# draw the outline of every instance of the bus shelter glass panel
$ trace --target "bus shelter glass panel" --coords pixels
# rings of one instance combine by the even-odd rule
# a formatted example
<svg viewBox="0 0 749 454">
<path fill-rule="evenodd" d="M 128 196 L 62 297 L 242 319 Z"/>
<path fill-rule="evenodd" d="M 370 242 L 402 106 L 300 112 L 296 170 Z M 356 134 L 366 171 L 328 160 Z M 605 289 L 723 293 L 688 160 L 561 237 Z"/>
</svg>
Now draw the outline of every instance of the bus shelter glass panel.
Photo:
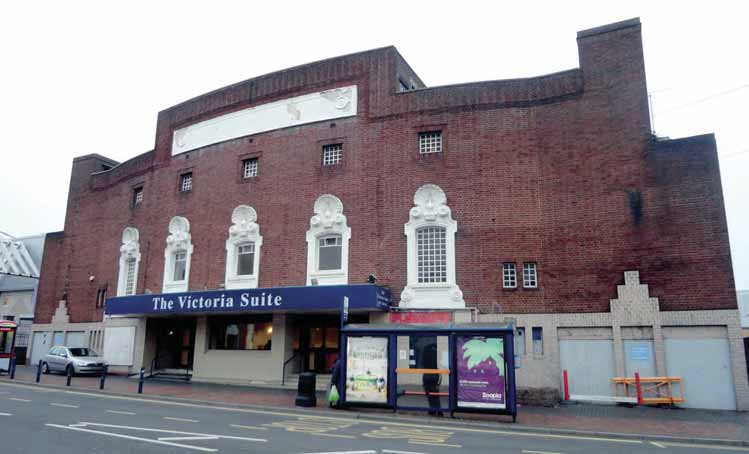
<svg viewBox="0 0 749 454">
<path fill-rule="evenodd" d="M 346 386 L 345 397 L 347 402 L 356 403 L 388 404 L 388 336 L 351 336 L 347 338 L 346 349 Z"/>
<path fill-rule="evenodd" d="M 507 409 L 507 384 L 506 375 L 507 363 L 505 359 L 505 349 L 504 336 L 488 336 L 466 335 L 464 336 L 456 336 L 457 392 L 457 408 L 489 409 L 502 410 Z"/>
<path fill-rule="evenodd" d="M 449 392 L 450 388 L 450 374 L 449 335 L 437 335 L 419 334 L 414 335 L 397 336 L 396 395 L 396 407 L 401 408 L 428 409 L 430 413 L 449 410 L 450 406 Z"/>
</svg>

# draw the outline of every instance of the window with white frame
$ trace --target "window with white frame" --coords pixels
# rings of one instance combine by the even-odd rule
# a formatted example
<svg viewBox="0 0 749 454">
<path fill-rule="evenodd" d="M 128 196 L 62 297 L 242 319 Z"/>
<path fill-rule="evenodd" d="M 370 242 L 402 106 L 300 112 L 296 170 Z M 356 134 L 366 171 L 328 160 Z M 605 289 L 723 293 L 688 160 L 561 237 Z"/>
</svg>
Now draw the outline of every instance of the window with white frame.
<svg viewBox="0 0 749 454">
<path fill-rule="evenodd" d="M 238 247 L 237 256 L 237 275 L 241 276 L 252 275 L 254 266 L 254 243 L 248 243 L 250 244 L 245 244 Z"/>
<path fill-rule="evenodd" d="M 342 156 L 343 146 L 342 144 L 323 145 L 323 161 L 322 159 L 323 166 L 330 166 L 340 164 L 342 160 Z"/>
<path fill-rule="evenodd" d="M 458 223 L 453 219 L 444 191 L 436 185 L 428 184 L 419 187 L 414 196 L 414 205 L 409 212 L 409 220 L 404 227 L 407 240 L 407 284 L 401 294 L 400 306 L 410 308 L 440 309 L 466 307 L 462 292 L 456 282 L 455 241 Z"/>
<path fill-rule="evenodd" d="M 164 270 L 163 279 L 163 293 L 178 292 L 183 292 L 188 290 L 189 286 L 189 282 L 191 259 L 193 248 L 191 240 L 189 221 L 185 217 L 176 216 L 171 219 L 169 226 L 169 234 L 166 241 Z"/>
<path fill-rule="evenodd" d="M 143 187 L 139 187 L 134 189 L 133 196 L 133 205 L 136 206 L 142 203 L 144 194 L 143 191 Z"/>
<path fill-rule="evenodd" d="M 174 282 L 184 281 L 186 276 L 186 265 L 187 255 L 185 251 L 178 251 L 174 253 L 173 280 Z"/>
<path fill-rule="evenodd" d="M 537 288 L 537 270 L 535 262 L 527 262 L 523 264 L 523 288 Z"/>
<path fill-rule="evenodd" d="M 136 259 L 133 257 L 131 257 L 126 260 L 126 274 L 125 291 L 125 295 L 133 295 L 135 292 L 136 274 Z"/>
<path fill-rule="evenodd" d="M 308 247 L 307 276 L 307 285 L 333 285 L 348 284 L 348 248 L 351 235 L 351 230 L 343 213 L 343 205 L 339 198 L 329 194 L 319 196 L 314 206 L 314 214 L 310 220 L 310 227 L 306 236 Z"/>
<path fill-rule="evenodd" d="M 134 295 L 137 290 L 137 281 L 138 269 L 141 256 L 139 250 L 139 233 L 137 229 L 130 227 L 123 229 L 122 242 L 120 249 L 119 271 L 117 291 L 117 296 L 125 296 Z"/>
<path fill-rule="evenodd" d="M 243 162 L 243 178 L 247 179 L 248 178 L 252 178 L 258 176 L 258 158 L 252 158 L 241 161 Z"/>
<path fill-rule="evenodd" d="M 246 288 L 257 288 L 260 251 L 262 240 L 257 222 L 257 214 L 253 207 L 241 205 L 232 210 L 232 224 L 229 229 L 229 236 L 226 242 L 226 250 L 227 254 L 226 263 L 225 288 L 229 289 Z"/>
<path fill-rule="evenodd" d="M 515 263 L 509 262 L 504 262 L 503 265 L 503 288 L 516 288 L 517 286 L 516 266 Z"/>
<path fill-rule="evenodd" d="M 333 235 L 319 238 L 318 263 L 318 270 L 341 270 L 342 239 L 340 235 Z"/>
<path fill-rule="evenodd" d="M 446 228 L 436 226 L 419 228 L 416 232 L 417 249 L 418 283 L 441 283 L 447 281 L 447 262 L 446 239 Z"/>
<path fill-rule="evenodd" d="M 425 154 L 442 153 L 442 135 L 441 131 L 432 131 L 430 132 L 425 132 L 419 133 L 419 148 L 420 154 Z"/>
<path fill-rule="evenodd" d="M 192 190 L 193 182 L 192 172 L 187 172 L 189 173 L 182 174 L 180 180 L 180 191 L 183 192 L 189 192 Z"/>
</svg>

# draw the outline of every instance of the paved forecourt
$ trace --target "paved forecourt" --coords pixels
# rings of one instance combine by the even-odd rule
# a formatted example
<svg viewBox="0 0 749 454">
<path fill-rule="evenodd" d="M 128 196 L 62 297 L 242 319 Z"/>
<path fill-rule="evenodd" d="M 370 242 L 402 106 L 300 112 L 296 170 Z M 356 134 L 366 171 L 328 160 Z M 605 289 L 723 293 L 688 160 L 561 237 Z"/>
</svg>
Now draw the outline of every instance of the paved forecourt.
<svg viewBox="0 0 749 454">
<path fill-rule="evenodd" d="M 678 444 L 665 441 L 646 441 L 596 437 L 519 432 L 509 429 L 427 420 L 425 424 L 404 420 L 371 418 L 342 413 L 341 417 L 322 416 L 310 411 L 300 410 L 237 408 L 144 398 L 106 395 L 14 384 L 0 383 L 0 433 L 2 444 L 0 451 L 10 453 L 34 453 L 39 452 L 72 453 L 91 452 L 128 453 L 136 450 L 149 453 L 222 452 L 385 454 L 439 454 L 451 452 L 544 454 L 553 453 L 663 453 L 665 448 L 677 452 L 722 452 L 748 453 L 749 448 L 739 447 Z"/>
</svg>

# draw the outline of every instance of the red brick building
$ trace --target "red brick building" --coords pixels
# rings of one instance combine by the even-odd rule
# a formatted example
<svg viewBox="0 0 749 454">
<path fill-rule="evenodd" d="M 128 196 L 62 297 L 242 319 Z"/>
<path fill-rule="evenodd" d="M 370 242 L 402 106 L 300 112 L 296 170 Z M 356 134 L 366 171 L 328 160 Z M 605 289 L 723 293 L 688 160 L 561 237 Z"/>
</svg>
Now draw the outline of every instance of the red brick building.
<svg viewBox="0 0 749 454">
<path fill-rule="evenodd" d="M 127 343 L 115 363 L 129 370 L 165 362 L 164 369 L 190 368 L 194 379 L 236 381 L 280 379 L 283 363 L 296 353 L 302 358 L 295 369 L 327 370 L 337 348 L 337 316 L 328 312 L 272 311 L 243 318 L 239 324 L 212 316 L 210 310 L 190 317 L 145 316 L 105 317 L 104 300 L 115 296 L 230 289 L 365 284 L 370 274 L 393 291 L 391 311 L 360 311 L 359 321 L 440 320 L 516 323 L 519 386 L 555 398 L 560 387 L 560 369 L 570 369 L 577 394 L 604 394 L 611 378 L 638 368 L 651 375 L 680 374 L 687 377 L 688 404 L 720 408 L 749 408 L 749 401 L 715 140 L 712 135 L 673 140 L 656 139 L 651 133 L 640 23 L 635 19 L 577 33 L 580 67 L 534 78 L 427 87 L 393 46 L 308 64 L 251 79 L 191 99 L 159 113 L 154 149 L 120 164 L 97 154 L 74 159 L 64 231 L 47 236 L 34 328 L 40 346 L 34 357 L 70 332 L 84 332 L 89 345 L 105 349 Z M 698 398 L 703 386 L 685 352 L 718 349 L 716 367 L 729 366 L 710 380 L 724 385 L 725 393 L 706 402 Z"/>
</svg>

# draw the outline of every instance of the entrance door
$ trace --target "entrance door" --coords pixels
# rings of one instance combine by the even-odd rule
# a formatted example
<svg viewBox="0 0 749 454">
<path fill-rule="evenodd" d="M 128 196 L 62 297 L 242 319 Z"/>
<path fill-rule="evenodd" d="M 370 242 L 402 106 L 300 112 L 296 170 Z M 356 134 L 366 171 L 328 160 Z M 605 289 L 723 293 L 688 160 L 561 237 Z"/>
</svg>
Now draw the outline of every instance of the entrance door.
<svg viewBox="0 0 749 454">
<path fill-rule="evenodd" d="M 299 349 L 298 354 L 301 358 L 302 372 L 330 373 L 334 362 L 338 356 L 339 350 L 339 318 L 336 316 L 326 316 L 324 317 L 312 317 L 303 319 L 298 321 L 299 331 Z"/>
<path fill-rule="evenodd" d="M 192 369 L 193 363 L 194 345 L 196 325 L 196 321 L 194 318 L 186 319 L 177 318 L 173 319 L 154 319 L 153 323 L 157 338 L 157 345 L 155 361 L 155 369 Z"/>
</svg>

